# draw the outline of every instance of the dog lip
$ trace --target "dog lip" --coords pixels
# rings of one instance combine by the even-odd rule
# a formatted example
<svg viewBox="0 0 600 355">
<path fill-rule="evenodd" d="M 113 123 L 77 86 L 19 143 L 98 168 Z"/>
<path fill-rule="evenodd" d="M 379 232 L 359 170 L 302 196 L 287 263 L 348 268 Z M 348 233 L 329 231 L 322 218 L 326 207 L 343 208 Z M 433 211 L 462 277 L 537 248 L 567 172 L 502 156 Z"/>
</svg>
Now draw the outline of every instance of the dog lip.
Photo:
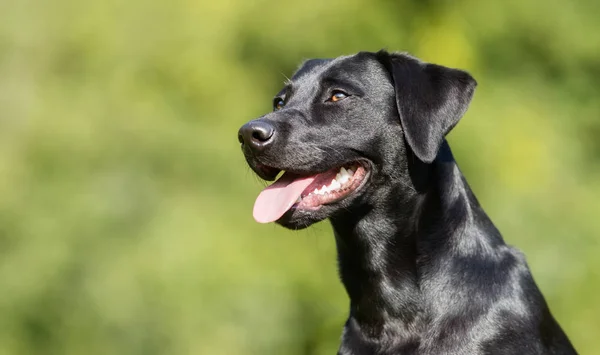
<svg viewBox="0 0 600 355">
<path fill-rule="evenodd" d="M 267 181 L 271 181 L 275 180 L 282 170 L 262 164 L 258 163 L 254 165 L 254 169 L 253 170 L 263 179 Z"/>
<path fill-rule="evenodd" d="M 255 170 L 259 170 L 264 173 L 273 174 L 277 177 L 281 172 L 288 173 L 303 177 L 316 175 L 323 174 L 342 167 L 346 167 L 353 164 L 359 164 L 368 172 L 370 171 L 373 164 L 365 158 L 359 158 L 357 159 L 351 160 L 341 163 L 337 163 L 334 165 L 330 165 L 330 167 L 322 169 L 305 169 L 289 168 L 281 166 L 274 165 L 270 165 L 259 163 L 250 164 Z M 274 180 L 272 177 L 269 181 Z"/>
</svg>

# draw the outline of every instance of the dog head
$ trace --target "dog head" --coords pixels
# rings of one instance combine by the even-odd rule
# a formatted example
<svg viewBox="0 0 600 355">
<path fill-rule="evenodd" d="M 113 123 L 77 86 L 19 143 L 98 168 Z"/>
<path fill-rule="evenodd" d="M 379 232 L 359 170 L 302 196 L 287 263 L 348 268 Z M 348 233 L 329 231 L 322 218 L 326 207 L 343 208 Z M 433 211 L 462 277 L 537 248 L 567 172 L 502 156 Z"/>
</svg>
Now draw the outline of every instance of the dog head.
<svg viewBox="0 0 600 355">
<path fill-rule="evenodd" d="M 409 177 L 407 157 L 413 154 L 421 163 L 428 164 L 434 161 L 447 133 L 454 127 L 467 109 L 476 85 L 475 80 L 466 72 L 423 62 L 408 55 L 382 51 L 375 53 L 365 52 L 333 59 L 314 59 L 306 61 L 273 99 L 273 111 L 242 126 L 238 134 L 243 152 L 250 167 L 264 180 L 274 180 L 280 173 L 285 172 L 278 180 L 260 194 L 255 203 L 254 216 L 257 221 L 265 223 L 274 221 L 288 228 L 302 228 L 342 211 L 363 206 L 376 204 L 375 199 L 380 198 L 375 192 Z"/>
</svg>

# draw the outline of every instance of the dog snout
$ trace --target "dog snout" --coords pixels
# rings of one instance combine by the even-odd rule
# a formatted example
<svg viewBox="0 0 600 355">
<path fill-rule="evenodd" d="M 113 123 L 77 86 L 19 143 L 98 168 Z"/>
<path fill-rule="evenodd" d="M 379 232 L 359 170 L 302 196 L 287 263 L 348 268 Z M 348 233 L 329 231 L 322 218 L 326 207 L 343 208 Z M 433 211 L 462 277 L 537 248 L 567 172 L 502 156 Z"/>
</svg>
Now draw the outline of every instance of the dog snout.
<svg viewBox="0 0 600 355">
<path fill-rule="evenodd" d="M 270 123 L 264 120 L 254 120 L 247 123 L 241 127 L 238 133 L 238 140 L 244 145 L 254 151 L 261 151 L 267 147 L 273 142 L 273 138 L 275 134 L 275 127 Z"/>
</svg>

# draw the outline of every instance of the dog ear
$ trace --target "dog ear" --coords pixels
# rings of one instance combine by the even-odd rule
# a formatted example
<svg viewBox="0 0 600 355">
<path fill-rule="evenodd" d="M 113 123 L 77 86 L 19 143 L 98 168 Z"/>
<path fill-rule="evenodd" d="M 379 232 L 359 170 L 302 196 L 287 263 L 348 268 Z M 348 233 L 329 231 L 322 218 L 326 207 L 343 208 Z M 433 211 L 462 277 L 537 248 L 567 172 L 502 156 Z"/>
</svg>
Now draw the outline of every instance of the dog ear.
<svg viewBox="0 0 600 355">
<path fill-rule="evenodd" d="M 377 53 L 378 60 L 388 69 L 394 84 L 397 108 L 407 142 L 417 157 L 425 163 L 431 163 L 435 158 L 446 136 L 457 123 L 466 111 L 471 100 L 477 83 L 471 75 L 464 71 L 424 62 L 405 54 L 395 53 L 391 54 L 385 51 L 381 51 Z"/>
</svg>

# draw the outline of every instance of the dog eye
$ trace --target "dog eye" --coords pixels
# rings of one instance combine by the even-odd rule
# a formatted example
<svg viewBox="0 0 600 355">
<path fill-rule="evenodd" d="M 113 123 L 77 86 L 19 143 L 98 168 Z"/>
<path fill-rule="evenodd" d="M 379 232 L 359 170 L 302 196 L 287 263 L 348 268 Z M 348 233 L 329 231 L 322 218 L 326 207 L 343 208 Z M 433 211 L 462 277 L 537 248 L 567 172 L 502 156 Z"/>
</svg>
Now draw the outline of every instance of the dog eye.
<svg viewBox="0 0 600 355">
<path fill-rule="evenodd" d="M 328 101 L 335 102 L 342 100 L 348 97 L 349 96 L 345 93 L 341 91 L 334 91 L 332 95 L 329 99 Z"/>
<path fill-rule="evenodd" d="M 275 111 L 283 108 L 285 103 L 284 104 L 284 100 L 280 98 L 276 98 L 273 103 L 273 108 Z"/>
</svg>

